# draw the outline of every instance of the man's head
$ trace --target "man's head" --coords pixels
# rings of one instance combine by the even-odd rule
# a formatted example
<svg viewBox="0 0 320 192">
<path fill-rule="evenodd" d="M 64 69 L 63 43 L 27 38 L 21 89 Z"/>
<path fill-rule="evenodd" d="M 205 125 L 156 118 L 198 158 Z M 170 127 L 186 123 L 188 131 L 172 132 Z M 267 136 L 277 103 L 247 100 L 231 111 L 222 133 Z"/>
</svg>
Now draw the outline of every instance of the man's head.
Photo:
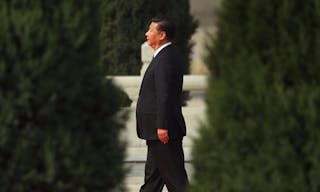
<svg viewBox="0 0 320 192">
<path fill-rule="evenodd" d="M 174 24 L 167 18 L 163 17 L 156 17 L 151 20 L 151 25 L 150 23 L 149 29 L 145 34 L 149 45 L 155 50 L 159 48 L 162 45 L 173 40 L 174 36 L 175 30 Z"/>
</svg>

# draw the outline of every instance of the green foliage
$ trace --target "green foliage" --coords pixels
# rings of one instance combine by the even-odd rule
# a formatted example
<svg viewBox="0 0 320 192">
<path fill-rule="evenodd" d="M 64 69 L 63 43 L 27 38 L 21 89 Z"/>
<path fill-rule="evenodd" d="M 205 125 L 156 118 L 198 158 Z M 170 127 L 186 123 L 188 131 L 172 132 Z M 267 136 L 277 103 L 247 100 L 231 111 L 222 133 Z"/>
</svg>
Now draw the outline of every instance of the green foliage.
<svg viewBox="0 0 320 192">
<path fill-rule="evenodd" d="M 191 191 L 202 192 L 214 191 L 221 192 L 229 192 L 233 191 L 242 192 L 254 191 L 263 192 L 298 192 L 305 191 L 316 192 L 320 190 L 319 174 L 320 170 L 320 120 L 318 116 L 320 112 L 320 77 L 318 73 L 320 69 L 320 2 L 316 0 L 284 0 L 258 1 L 224 0 L 220 12 L 220 19 L 218 25 L 219 31 L 216 38 L 211 38 L 211 43 L 208 47 L 208 55 L 207 60 L 211 73 L 208 92 L 208 124 L 201 129 L 199 139 L 196 140 L 193 152 L 195 172 L 192 184 Z"/>
<path fill-rule="evenodd" d="M 175 42 L 181 52 L 183 60 L 185 64 L 185 73 L 188 73 L 189 67 L 189 57 L 192 45 L 189 41 L 196 28 L 197 24 L 190 13 L 189 0 L 161 1 L 137 0 L 104 0 L 103 11 L 104 17 L 103 26 L 101 34 L 102 50 L 103 54 L 102 63 L 104 67 L 104 72 L 109 75 L 128 75 L 139 74 L 142 65 L 141 60 L 141 53 L 140 49 L 141 45 L 145 40 L 145 33 L 148 28 L 152 17 L 162 14 L 172 18 L 176 25 L 177 29 L 177 33 Z"/>
<path fill-rule="evenodd" d="M 99 48 L 100 44 L 99 35 L 101 23 L 100 4 L 98 0 L 85 1 L 69 0 L 47 1 L 30 1 L 13 0 L 1 2 L 0 9 L 0 112 L 0 180 L 1 191 L 16 192 L 22 192 L 77 191 L 81 192 L 92 191 L 108 191 L 121 184 L 124 176 L 124 170 L 122 164 L 124 153 L 124 144 L 118 141 L 119 132 L 123 126 L 125 116 L 116 116 L 121 101 L 117 100 L 120 91 L 106 80 L 99 67 Z"/>
</svg>

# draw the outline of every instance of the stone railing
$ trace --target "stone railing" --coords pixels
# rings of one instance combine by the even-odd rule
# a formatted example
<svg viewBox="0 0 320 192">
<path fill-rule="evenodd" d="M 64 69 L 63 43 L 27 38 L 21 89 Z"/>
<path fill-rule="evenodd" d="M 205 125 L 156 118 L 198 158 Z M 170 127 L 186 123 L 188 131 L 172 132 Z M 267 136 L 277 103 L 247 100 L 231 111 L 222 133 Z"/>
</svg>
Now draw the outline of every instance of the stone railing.
<svg viewBox="0 0 320 192">
<path fill-rule="evenodd" d="M 124 91 L 128 96 L 130 98 L 132 102 L 131 106 L 134 107 L 136 104 L 138 97 L 139 89 L 141 84 L 142 78 L 141 76 L 109 76 L 106 78 L 112 79 L 112 81 Z M 183 90 L 186 91 L 195 91 L 204 92 L 206 88 L 207 80 L 207 76 L 205 75 L 184 75 L 183 86 Z"/>
</svg>

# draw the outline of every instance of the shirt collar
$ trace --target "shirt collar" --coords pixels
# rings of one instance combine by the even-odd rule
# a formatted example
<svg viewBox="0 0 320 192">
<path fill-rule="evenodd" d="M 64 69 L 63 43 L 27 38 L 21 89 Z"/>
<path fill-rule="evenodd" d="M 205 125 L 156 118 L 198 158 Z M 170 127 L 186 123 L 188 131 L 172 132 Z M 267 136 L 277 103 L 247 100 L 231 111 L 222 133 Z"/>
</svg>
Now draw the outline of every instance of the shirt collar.
<svg viewBox="0 0 320 192">
<path fill-rule="evenodd" d="M 166 47 L 172 44 L 172 42 L 167 42 L 169 43 L 166 43 L 159 47 L 155 52 L 153 57 L 156 57 L 159 52 Z"/>
</svg>

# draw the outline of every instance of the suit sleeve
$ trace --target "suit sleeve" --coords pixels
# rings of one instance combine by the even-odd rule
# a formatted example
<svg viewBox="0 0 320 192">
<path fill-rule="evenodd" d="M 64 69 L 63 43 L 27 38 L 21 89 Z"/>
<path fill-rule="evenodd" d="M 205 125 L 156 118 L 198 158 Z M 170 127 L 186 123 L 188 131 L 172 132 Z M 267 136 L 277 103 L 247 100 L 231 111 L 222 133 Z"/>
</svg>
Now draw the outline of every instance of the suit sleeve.
<svg viewBox="0 0 320 192">
<path fill-rule="evenodd" d="M 173 72 L 171 68 L 170 58 L 164 57 L 162 57 L 157 67 L 155 75 L 155 87 L 156 95 L 157 115 L 156 124 L 157 128 L 168 129 L 168 119 L 167 117 L 168 113 L 169 108 L 170 110 L 169 101 L 170 90 L 172 83 L 172 74 Z"/>
</svg>

